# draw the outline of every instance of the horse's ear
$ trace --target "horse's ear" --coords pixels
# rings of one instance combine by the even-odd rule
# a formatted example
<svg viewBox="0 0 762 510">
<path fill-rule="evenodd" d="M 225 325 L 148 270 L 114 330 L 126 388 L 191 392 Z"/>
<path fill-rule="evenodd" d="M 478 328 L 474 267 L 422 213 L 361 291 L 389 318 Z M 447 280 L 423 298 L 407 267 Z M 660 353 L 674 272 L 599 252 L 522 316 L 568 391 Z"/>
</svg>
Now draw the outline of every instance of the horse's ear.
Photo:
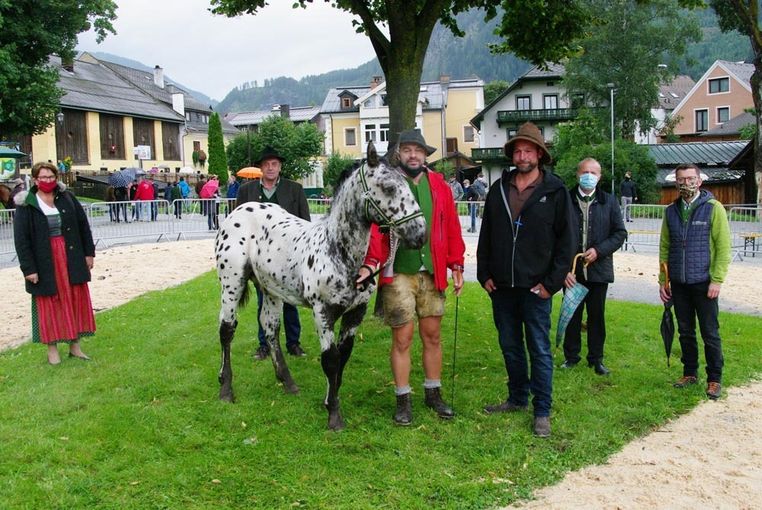
<svg viewBox="0 0 762 510">
<path fill-rule="evenodd" d="M 369 166 L 373 167 L 377 167 L 379 164 L 379 160 L 377 152 L 374 145 L 372 141 L 369 141 L 367 148 L 367 162 Z"/>
</svg>

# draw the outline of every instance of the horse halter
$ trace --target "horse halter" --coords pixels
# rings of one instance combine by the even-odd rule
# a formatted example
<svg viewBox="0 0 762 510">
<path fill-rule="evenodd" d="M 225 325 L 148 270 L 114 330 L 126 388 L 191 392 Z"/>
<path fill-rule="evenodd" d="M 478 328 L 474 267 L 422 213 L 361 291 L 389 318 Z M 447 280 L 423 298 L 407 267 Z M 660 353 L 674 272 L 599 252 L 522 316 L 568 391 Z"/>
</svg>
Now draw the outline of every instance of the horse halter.
<svg viewBox="0 0 762 510">
<path fill-rule="evenodd" d="M 390 218 L 382 209 L 377 200 L 372 197 L 365 175 L 365 163 L 359 169 L 359 175 L 362 188 L 362 197 L 364 200 L 364 209 L 366 217 L 370 216 L 370 209 L 372 206 L 384 221 L 378 225 L 382 229 L 387 229 L 391 230 L 417 218 L 423 216 L 423 211 L 419 211 L 403 217 L 397 220 Z"/>
</svg>

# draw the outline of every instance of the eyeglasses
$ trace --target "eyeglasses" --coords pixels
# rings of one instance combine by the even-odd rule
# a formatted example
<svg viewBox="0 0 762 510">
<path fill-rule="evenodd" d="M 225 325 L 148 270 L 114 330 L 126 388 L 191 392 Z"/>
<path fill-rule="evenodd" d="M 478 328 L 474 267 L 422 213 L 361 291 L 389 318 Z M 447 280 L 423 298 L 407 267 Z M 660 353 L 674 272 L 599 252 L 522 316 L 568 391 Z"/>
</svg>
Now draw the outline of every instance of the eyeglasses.
<svg viewBox="0 0 762 510">
<path fill-rule="evenodd" d="M 691 184 L 696 183 L 697 179 L 694 175 L 694 177 L 688 177 L 676 178 L 676 182 L 679 184 Z"/>
<path fill-rule="evenodd" d="M 47 175 L 45 176 L 38 176 L 36 179 L 40 181 L 54 181 L 56 180 L 56 176 L 52 175 L 48 176 Z"/>
</svg>

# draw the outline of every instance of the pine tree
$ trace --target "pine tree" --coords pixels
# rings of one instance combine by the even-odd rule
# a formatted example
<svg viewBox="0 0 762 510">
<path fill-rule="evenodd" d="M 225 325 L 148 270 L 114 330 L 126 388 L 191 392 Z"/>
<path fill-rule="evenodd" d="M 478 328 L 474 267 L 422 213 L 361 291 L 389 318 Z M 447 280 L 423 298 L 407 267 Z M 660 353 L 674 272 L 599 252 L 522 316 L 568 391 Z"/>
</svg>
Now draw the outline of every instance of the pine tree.
<svg viewBox="0 0 762 510">
<path fill-rule="evenodd" d="M 217 175 L 221 183 L 227 182 L 228 174 L 227 162 L 222 131 L 221 123 L 218 112 L 213 112 L 210 117 L 208 127 L 208 174 Z"/>
</svg>

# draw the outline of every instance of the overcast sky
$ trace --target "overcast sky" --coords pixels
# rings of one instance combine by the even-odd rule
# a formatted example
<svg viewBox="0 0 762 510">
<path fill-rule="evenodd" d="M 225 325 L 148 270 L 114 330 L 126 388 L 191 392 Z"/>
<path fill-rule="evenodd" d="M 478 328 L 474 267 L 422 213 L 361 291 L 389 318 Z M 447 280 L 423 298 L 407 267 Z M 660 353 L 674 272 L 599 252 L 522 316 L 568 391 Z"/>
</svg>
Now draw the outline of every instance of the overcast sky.
<svg viewBox="0 0 762 510">
<path fill-rule="evenodd" d="M 208 0 L 120 0 L 117 12 L 118 19 L 114 23 L 117 34 L 108 36 L 104 42 L 96 45 L 94 33 L 80 34 L 78 50 L 107 52 L 138 61 L 151 67 L 161 65 L 169 78 L 220 101 L 233 88 L 245 82 L 285 76 L 297 79 L 307 75 L 318 74 L 337 69 L 353 68 L 375 57 L 371 44 L 364 35 L 356 34 L 351 23 L 352 17 L 320 0 L 304 9 L 292 9 L 292 0 L 274 0 L 255 16 L 248 15 L 232 18 L 210 14 Z"/>
</svg>

